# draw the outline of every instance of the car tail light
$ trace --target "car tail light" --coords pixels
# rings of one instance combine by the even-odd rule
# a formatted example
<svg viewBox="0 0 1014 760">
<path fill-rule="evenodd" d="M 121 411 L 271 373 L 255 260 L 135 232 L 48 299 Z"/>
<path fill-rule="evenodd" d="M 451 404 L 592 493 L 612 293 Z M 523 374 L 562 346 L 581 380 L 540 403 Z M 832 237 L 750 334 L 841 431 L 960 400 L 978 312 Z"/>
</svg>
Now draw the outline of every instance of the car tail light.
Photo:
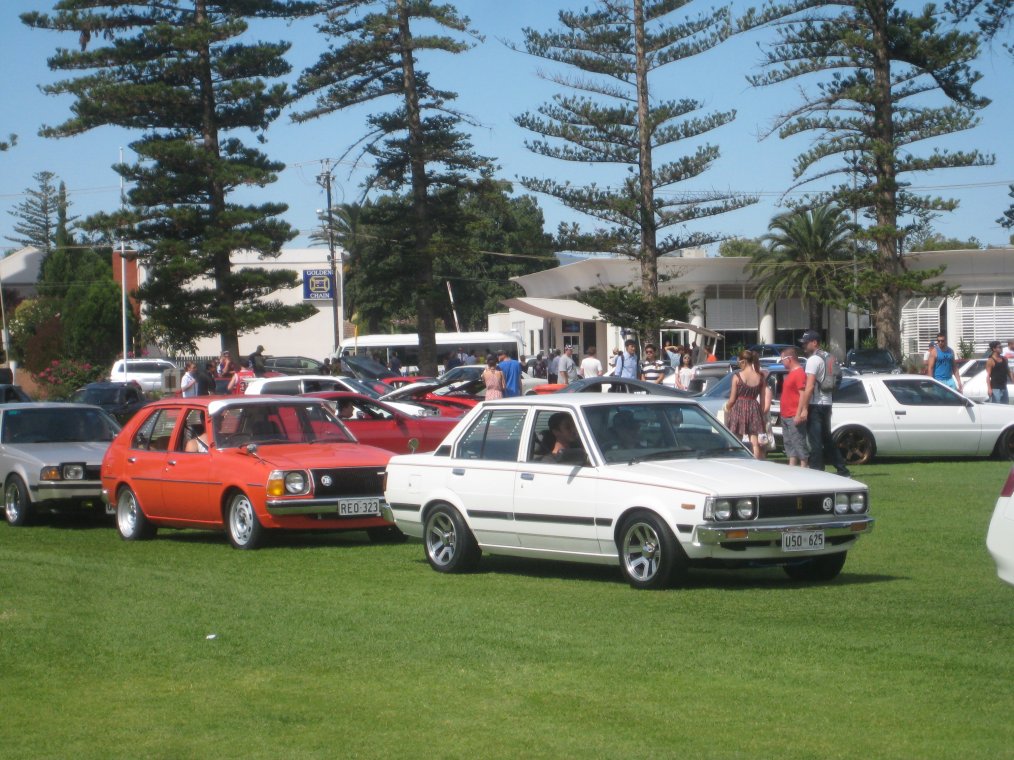
<svg viewBox="0 0 1014 760">
<path fill-rule="evenodd" d="M 1014 469 L 1013 467 L 1002 489 L 1000 495 L 1002 497 L 1010 497 L 1014 492 Z"/>
</svg>

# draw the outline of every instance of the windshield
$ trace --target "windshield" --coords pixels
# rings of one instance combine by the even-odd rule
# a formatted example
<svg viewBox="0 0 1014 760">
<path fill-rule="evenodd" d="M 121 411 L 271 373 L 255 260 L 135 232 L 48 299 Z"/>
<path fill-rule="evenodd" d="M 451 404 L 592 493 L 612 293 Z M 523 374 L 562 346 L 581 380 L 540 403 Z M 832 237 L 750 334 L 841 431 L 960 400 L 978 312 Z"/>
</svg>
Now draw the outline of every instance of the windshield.
<svg viewBox="0 0 1014 760">
<path fill-rule="evenodd" d="M 87 388 L 79 390 L 72 396 L 71 400 L 76 403 L 82 403 L 98 405 L 114 405 L 120 403 L 119 389 L 114 387 L 107 388 Z"/>
<path fill-rule="evenodd" d="M 375 399 L 382 395 L 390 392 L 391 388 L 385 384 L 378 381 L 363 380 L 356 378 L 345 377 L 341 379 L 347 387 L 349 391 L 359 393 Z"/>
<path fill-rule="evenodd" d="M 101 409 L 69 408 L 15 409 L 8 410 L 3 417 L 2 442 L 8 444 L 92 442 L 110 442 L 120 430 L 119 425 Z"/>
<path fill-rule="evenodd" d="M 873 349 L 858 349 L 850 352 L 849 358 L 851 364 L 880 365 L 891 365 L 895 364 L 895 360 L 892 354 L 887 350 Z"/>
<path fill-rule="evenodd" d="M 322 403 L 288 404 L 278 403 L 227 407 L 213 417 L 214 441 L 217 448 L 226 448 L 254 443 L 263 444 L 286 444 L 323 442 L 330 443 L 355 441 L 353 437 Z"/>
<path fill-rule="evenodd" d="M 750 454 L 728 430 L 695 404 L 654 404 L 618 403 L 585 407 L 585 415 L 604 460 L 609 463 L 631 463 L 650 460 L 659 461 L 674 459 L 697 459 L 711 457 L 751 458 Z"/>
</svg>

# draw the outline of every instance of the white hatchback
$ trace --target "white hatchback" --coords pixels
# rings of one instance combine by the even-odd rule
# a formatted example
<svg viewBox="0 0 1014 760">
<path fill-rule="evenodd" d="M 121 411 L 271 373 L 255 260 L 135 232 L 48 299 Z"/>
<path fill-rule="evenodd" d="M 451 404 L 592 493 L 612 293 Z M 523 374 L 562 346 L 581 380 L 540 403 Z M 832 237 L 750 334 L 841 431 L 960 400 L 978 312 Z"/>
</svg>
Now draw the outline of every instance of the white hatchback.
<svg viewBox="0 0 1014 760">
<path fill-rule="evenodd" d="M 607 394 L 553 394 L 483 402 L 468 414 L 433 453 L 393 456 L 387 470 L 385 515 L 405 533 L 422 539 L 428 563 L 438 572 L 462 572 L 474 567 L 482 553 L 618 565 L 633 588 L 656 589 L 680 582 L 690 567 L 733 567 L 782 566 L 793 580 L 826 581 L 837 576 L 860 535 L 872 530 L 866 485 L 832 474 L 756 460 L 738 440 L 696 402 L 678 397 Z"/>
</svg>

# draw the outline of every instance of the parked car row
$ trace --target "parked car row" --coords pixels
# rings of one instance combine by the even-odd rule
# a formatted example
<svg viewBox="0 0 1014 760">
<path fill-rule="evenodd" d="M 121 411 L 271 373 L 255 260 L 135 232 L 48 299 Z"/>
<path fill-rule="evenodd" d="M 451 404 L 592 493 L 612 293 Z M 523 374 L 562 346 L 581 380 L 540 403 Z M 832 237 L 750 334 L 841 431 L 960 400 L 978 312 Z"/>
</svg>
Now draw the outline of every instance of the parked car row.
<svg viewBox="0 0 1014 760">
<path fill-rule="evenodd" d="M 841 573 L 848 551 L 873 527 L 867 486 L 849 478 L 753 459 L 748 449 L 695 400 L 657 392 L 561 393 L 484 402 L 460 419 L 409 416 L 383 401 L 357 394 L 330 391 L 325 397 L 256 395 L 164 399 L 146 405 L 122 427 L 101 408 L 85 404 L 17 403 L 0 407 L 0 461 L 7 523 L 21 527 L 42 512 L 82 506 L 114 514 L 117 531 L 127 541 L 151 540 L 160 528 L 222 530 L 236 549 L 255 549 L 272 530 L 364 531 L 375 541 L 397 540 L 405 534 L 421 538 L 426 561 L 439 573 L 471 570 L 482 553 L 616 565 L 633 588 L 655 589 L 679 583 L 693 568 L 779 566 L 795 580 L 826 581 Z M 948 398 L 929 377 L 871 375 L 849 381 L 855 407 L 876 407 L 880 398 L 927 409 L 937 402 L 960 420 L 990 406 Z M 1004 580 L 1012 580 L 1013 474 L 998 500 L 988 544 Z M 976 438 L 979 454 L 987 450 L 984 417 Z M 995 445 L 1010 453 L 1014 436 L 1007 430 Z"/>
</svg>

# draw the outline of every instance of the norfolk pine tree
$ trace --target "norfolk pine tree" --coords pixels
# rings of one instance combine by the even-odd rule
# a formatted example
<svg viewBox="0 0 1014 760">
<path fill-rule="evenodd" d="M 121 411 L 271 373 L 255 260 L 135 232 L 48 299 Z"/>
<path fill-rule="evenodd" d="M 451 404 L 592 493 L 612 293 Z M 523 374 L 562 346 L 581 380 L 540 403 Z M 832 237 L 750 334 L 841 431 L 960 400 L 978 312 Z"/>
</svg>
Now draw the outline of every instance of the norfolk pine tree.
<svg viewBox="0 0 1014 760">
<path fill-rule="evenodd" d="M 69 204 L 66 198 L 66 191 L 62 182 L 59 189 L 53 184 L 54 172 L 42 171 L 33 175 L 38 187 L 25 190 L 25 199 L 17 204 L 9 213 L 17 219 L 14 226 L 15 236 L 7 236 L 6 239 L 23 247 L 32 245 L 47 257 L 57 244 L 57 236 L 61 215 L 66 223 L 66 209 Z"/>
<path fill-rule="evenodd" d="M 782 138 L 810 132 L 818 133 L 814 146 L 798 157 L 793 172 L 796 187 L 817 180 L 841 178 L 829 191 L 814 193 L 813 206 L 835 200 L 843 208 L 861 211 L 873 224 L 859 234 L 875 245 L 872 255 L 861 263 L 857 301 L 870 301 L 879 345 L 900 355 L 900 300 L 908 293 L 939 292 L 940 286 L 925 282 L 942 274 L 940 269 L 915 273 L 907 271 L 902 255 L 906 218 L 923 221 L 929 215 L 956 208 L 954 201 L 908 193 L 902 175 L 936 169 L 988 165 L 994 159 L 975 150 L 951 152 L 934 148 L 918 152 L 916 146 L 926 140 L 972 128 L 978 123 L 975 112 L 989 103 L 971 90 L 980 76 L 968 66 L 978 53 L 977 37 L 954 29 L 944 29 L 940 13 L 930 4 L 917 14 L 904 10 L 894 0 L 793 0 L 750 12 L 740 22 L 742 29 L 773 25 L 776 41 L 764 54 L 765 73 L 748 79 L 758 87 L 805 78 L 814 82 L 797 107 L 777 117 L 774 128 Z"/>
<path fill-rule="evenodd" d="M 536 154 L 567 161 L 626 166 L 629 174 L 617 187 L 578 186 L 552 179 L 522 178 L 523 184 L 531 190 L 545 193 L 607 225 L 599 244 L 639 260 L 643 295 L 649 300 L 658 296 L 658 258 L 683 248 L 705 245 L 721 237 L 699 231 L 676 234 L 675 228 L 748 205 L 756 199 L 719 191 L 682 193 L 673 189 L 680 183 L 699 177 L 719 156 L 719 147 L 703 143 L 691 154 L 667 160 L 665 151 L 681 140 L 693 140 L 733 120 L 734 111 L 701 114 L 702 103 L 692 98 L 660 99 L 665 67 L 713 48 L 728 36 L 728 15 L 724 8 L 691 15 L 686 10 L 690 0 L 603 0 L 579 12 L 559 12 L 562 30 L 545 33 L 525 28 L 525 50 L 532 55 L 577 69 L 578 74 L 545 77 L 579 94 L 554 96 L 553 101 L 515 119 L 519 125 L 542 136 L 525 144 Z"/>
<path fill-rule="evenodd" d="M 238 335 L 264 326 L 300 322 L 312 313 L 312 307 L 284 304 L 265 296 L 298 283 L 295 271 L 231 268 L 230 253 L 241 250 L 255 251 L 263 258 L 275 258 L 296 232 L 278 217 L 286 210 L 285 204 L 240 205 L 229 201 L 230 194 L 240 186 L 263 187 L 273 182 L 282 167 L 233 135 L 243 130 L 262 134 L 290 99 L 284 84 L 268 84 L 291 70 L 283 58 L 289 43 L 243 42 L 248 19 L 286 17 L 311 10 L 309 4 L 287 0 L 166 0 L 156 3 L 133 0 L 59 0 L 52 15 L 25 13 L 20 18 L 31 27 L 76 33 L 81 50 L 59 49 L 48 61 L 52 70 L 74 72 L 76 76 L 42 88 L 47 94 L 75 96 L 71 119 L 40 131 L 45 136 L 68 137 L 102 126 L 118 126 L 141 134 L 131 146 L 139 161 L 113 167 L 130 183 L 126 210 L 91 216 L 81 227 L 133 240 L 150 277 L 137 292 L 145 303 L 149 333 L 166 349 L 191 350 L 198 338 L 219 335 L 222 348 L 238 353 Z M 211 286 L 196 284 L 205 277 Z"/>
<path fill-rule="evenodd" d="M 367 117 L 368 132 L 356 144 L 374 161 L 367 187 L 396 192 L 404 188 L 411 194 L 411 242 L 403 251 L 404 272 L 411 272 L 419 342 L 419 368 L 423 374 L 436 374 L 435 301 L 439 284 L 435 279 L 431 242 L 438 226 L 436 194 L 443 188 L 469 185 L 469 175 L 491 171 L 490 161 L 476 155 L 465 135 L 456 129 L 463 117 L 449 106 L 456 94 L 432 87 L 427 74 L 417 69 L 417 56 L 420 51 L 463 52 L 470 46 L 459 38 L 469 32 L 467 19 L 459 16 L 452 5 L 438 5 L 430 0 L 324 0 L 325 13 L 317 27 L 332 44 L 319 60 L 301 75 L 296 89 L 301 96 L 315 95 L 315 106 L 293 117 L 300 122 L 382 99 L 396 102 L 392 111 Z M 431 34 L 417 34 L 418 26 L 441 30 Z"/>
</svg>

